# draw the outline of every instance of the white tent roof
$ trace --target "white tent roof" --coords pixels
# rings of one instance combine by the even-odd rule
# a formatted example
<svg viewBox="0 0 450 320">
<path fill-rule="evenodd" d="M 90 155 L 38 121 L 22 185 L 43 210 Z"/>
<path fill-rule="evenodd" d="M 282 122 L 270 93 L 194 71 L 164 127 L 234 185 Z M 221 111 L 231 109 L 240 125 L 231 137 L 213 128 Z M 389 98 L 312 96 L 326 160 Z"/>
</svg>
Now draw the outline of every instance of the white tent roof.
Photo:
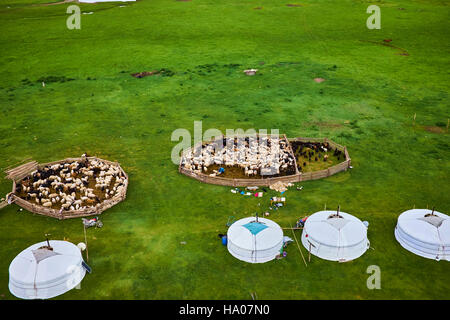
<svg viewBox="0 0 450 320">
<path fill-rule="evenodd" d="M 261 263 L 269 261 L 275 258 L 279 254 L 283 244 L 283 232 L 279 225 L 269 219 L 259 218 L 257 222 L 255 217 L 249 217 L 237 221 L 232 224 L 228 230 L 227 235 L 227 247 L 229 252 L 235 257 L 240 260 L 252 263 Z"/>
<path fill-rule="evenodd" d="M 436 211 L 431 216 L 432 210 L 426 209 L 413 209 L 404 212 L 399 216 L 395 232 L 395 236 L 398 242 L 406 249 L 420 256 L 432 259 L 450 261 L 450 216 Z"/>
<path fill-rule="evenodd" d="M 302 234 L 302 243 L 305 248 L 313 254 L 323 259 L 334 261 L 346 261 L 355 259 L 361 256 L 367 250 L 370 245 L 367 235 L 367 227 L 357 218 L 345 212 L 340 212 L 338 217 L 336 217 L 336 211 L 320 211 L 312 215 L 306 220 Z"/>
<path fill-rule="evenodd" d="M 82 256 L 80 250 L 72 243 L 65 241 L 50 240 L 49 242 L 53 250 L 48 250 L 46 241 L 41 242 L 33 245 L 24 250 L 15 257 L 11 263 L 9 269 L 9 288 L 12 294 L 19 298 L 26 299 L 48 299 L 62 294 L 72 289 L 81 282 L 86 272 L 82 265 Z"/>
</svg>

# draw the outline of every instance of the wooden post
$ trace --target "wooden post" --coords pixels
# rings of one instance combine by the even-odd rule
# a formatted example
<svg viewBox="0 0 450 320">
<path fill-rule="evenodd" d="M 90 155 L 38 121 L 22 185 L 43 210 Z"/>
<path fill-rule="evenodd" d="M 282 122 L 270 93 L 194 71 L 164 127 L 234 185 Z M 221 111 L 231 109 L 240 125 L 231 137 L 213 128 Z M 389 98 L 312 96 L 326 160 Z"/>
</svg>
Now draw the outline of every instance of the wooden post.
<svg viewBox="0 0 450 320">
<path fill-rule="evenodd" d="M 307 264 L 302 252 L 297 240 L 294 230 L 292 229 L 292 234 L 293 232 L 294 238 L 295 240 L 300 253 L 301 253 L 301 255 L 306 267 L 307 267 Z M 290 224 L 291 228 L 292 228 L 292 224 Z"/>
<path fill-rule="evenodd" d="M 86 228 L 84 224 L 83 225 L 84 233 L 86 248 L 86 262 L 88 262 L 88 245 L 87 241 Z"/>
<path fill-rule="evenodd" d="M 310 262 L 311 258 L 311 243 L 309 243 L 309 251 L 308 262 Z"/>
</svg>

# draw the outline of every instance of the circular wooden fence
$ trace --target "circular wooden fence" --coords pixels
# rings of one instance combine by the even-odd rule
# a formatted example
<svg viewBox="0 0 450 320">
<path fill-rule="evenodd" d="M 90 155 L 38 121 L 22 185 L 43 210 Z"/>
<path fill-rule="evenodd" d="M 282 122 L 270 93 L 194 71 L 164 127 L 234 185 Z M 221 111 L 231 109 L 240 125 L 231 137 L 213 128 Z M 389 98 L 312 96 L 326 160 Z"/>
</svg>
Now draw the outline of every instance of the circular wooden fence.
<svg viewBox="0 0 450 320">
<path fill-rule="evenodd" d="M 8 194 L 5 202 L 3 202 L 3 206 L 14 203 L 26 210 L 38 214 L 53 217 L 59 219 L 63 219 L 98 215 L 125 199 L 128 185 L 128 176 L 118 163 L 109 161 L 94 157 L 81 157 L 79 158 L 70 158 L 48 163 L 40 164 L 35 161 L 30 162 L 15 168 L 6 171 L 6 178 L 12 180 L 13 182 L 12 192 Z M 44 168 L 46 166 L 77 161 L 87 160 L 97 160 L 110 165 L 117 166 L 125 178 L 123 191 L 106 200 L 105 200 L 91 208 L 86 208 L 82 210 L 57 210 L 33 203 L 21 198 L 16 195 L 16 183 L 29 175 L 35 170 Z M 0 203 L 0 208 L 2 207 Z"/>
<path fill-rule="evenodd" d="M 295 158 L 290 143 L 294 141 L 307 142 L 313 142 L 328 143 L 334 148 L 343 152 L 345 156 L 345 160 L 338 164 L 323 170 L 310 172 L 299 172 L 299 171 L 295 160 L 295 165 L 296 173 L 292 175 L 282 176 L 269 178 L 241 179 L 236 179 L 220 177 L 216 176 L 214 177 L 201 173 L 197 173 L 182 167 L 182 159 L 180 159 L 179 172 L 204 183 L 235 187 L 256 186 L 269 186 L 280 181 L 284 183 L 292 183 L 310 180 L 315 180 L 328 177 L 342 171 L 346 171 L 350 167 L 351 159 L 345 146 L 342 146 L 326 138 L 304 138 L 300 137 L 287 139 L 285 135 L 284 137 L 289 144 L 288 148 L 291 154 Z M 199 146 L 197 145 L 190 149 L 192 150 L 197 147 Z"/>
</svg>

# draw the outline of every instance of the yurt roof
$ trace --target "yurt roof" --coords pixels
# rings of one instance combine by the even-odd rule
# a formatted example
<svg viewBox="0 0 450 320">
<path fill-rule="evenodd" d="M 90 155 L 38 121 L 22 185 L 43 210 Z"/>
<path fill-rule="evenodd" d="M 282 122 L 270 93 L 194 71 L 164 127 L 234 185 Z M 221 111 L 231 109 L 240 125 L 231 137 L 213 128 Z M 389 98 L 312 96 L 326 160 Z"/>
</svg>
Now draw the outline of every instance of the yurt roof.
<svg viewBox="0 0 450 320">
<path fill-rule="evenodd" d="M 27 248 L 21 252 L 14 258 L 9 267 L 10 283 L 13 287 L 28 288 L 45 289 L 58 286 L 67 281 L 69 278 L 74 276 L 73 269 L 81 266 L 82 258 L 80 250 L 73 244 L 66 241 L 50 240 L 50 249 L 46 241 L 37 243 Z M 67 288 L 64 292 L 59 293 L 60 295 L 71 288 Z M 47 298 L 38 296 L 38 298 Z M 26 299 L 31 297 L 22 297 Z"/>
<path fill-rule="evenodd" d="M 424 243 L 440 245 L 446 246 L 450 246 L 450 217 L 447 215 L 437 211 L 432 212 L 432 210 L 426 209 L 412 209 L 402 213 L 398 218 L 398 227 L 402 229 L 402 231 L 411 237 Z"/>
<path fill-rule="evenodd" d="M 283 238 L 283 231 L 279 225 L 271 220 L 259 217 L 257 222 L 255 217 L 249 217 L 237 221 L 231 225 L 227 233 L 228 241 L 231 241 L 235 245 L 243 249 L 256 250 L 263 250 L 271 248 Z"/>
<path fill-rule="evenodd" d="M 306 221 L 304 229 L 307 232 L 308 236 L 317 242 L 329 246 L 351 246 L 359 243 L 367 237 L 367 229 L 361 221 L 356 217 L 344 212 L 339 212 L 339 216 L 336 216 L 336 211 L 320 211 L 310 216 Z"/>
</svg>

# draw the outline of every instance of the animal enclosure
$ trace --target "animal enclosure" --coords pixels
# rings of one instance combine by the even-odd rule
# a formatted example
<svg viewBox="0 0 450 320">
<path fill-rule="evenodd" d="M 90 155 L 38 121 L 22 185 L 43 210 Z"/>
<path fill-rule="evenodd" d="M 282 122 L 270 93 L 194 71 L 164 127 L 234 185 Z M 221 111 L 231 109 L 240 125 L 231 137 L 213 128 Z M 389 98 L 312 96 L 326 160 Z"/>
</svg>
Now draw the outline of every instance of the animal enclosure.
<svg viewBox="0 0 450 320">
<path fill-rule="evenodd" d="M 8 194 L 8 203 L 14 203 L 31 212 L 60 219 L 97 215 L 125 199 L 128 185 L 128 176 L 118 163 L 112 162 L 94 157 L 82 157 L 80 158 L 71 158 L 43 164 L 39 164 L 35 161 L 30 162 L 13 169 L 6 171 L 6 178 L 13 181 L 12 192 Z"/>
<path fill-rule="evenodd" d="M 250 176 L 246 176 L 245 169 L 241 163 L 237 164 L 231 161 L 219 163 L 209 161 L 200 157 L 204 154 L 202 151 L 213 145 L 217 146 L 217 141 L 223 141 L 225 146 L 226 137 L 207 142 L 203 142 L 196 145 L 189 150 L 183 152 L 179 166 L 179 172 L 193 178 L 205 183 L 238 187 L 243 186 L 268 186 L 278 181 L 293 183 L 303 181 L 321 179 L 346 170 L 350 167 L 351 159 L 345 146 L 342 146 L 326 138 L 304 138 L 300 137 L 288 139 L 284 136 L 279 138 L 280 144 L 285 146 L 280 148 L 282 154 L 281 158 L 290 159 L 284 163 L 285 167 L 280 166 L 280 170 L 272 174 L 262 175 L 258 172 Z M 198 158 L 198 162 L 194 165 L 195 160 L 193 156 L 197 150 Z M 223 174 L 217 174 L 220 167 L 225 169 Z M 235 153 L 240 151 L 236 149 L 236 144 L 233 144 Z M 309 164 L 304 165 L 306 157 Z M 251 143 L 247 140 L 245 140 L 248 146 Z M 312 152 L 311 159 L 308 152 Z M 260 167 L 259 170 L 263 170 L 266 168 Z M 324 161 L 324 156 L 328 157 Z M 298 162 L 302 159 L 302 163 Z"/>
</svg>

